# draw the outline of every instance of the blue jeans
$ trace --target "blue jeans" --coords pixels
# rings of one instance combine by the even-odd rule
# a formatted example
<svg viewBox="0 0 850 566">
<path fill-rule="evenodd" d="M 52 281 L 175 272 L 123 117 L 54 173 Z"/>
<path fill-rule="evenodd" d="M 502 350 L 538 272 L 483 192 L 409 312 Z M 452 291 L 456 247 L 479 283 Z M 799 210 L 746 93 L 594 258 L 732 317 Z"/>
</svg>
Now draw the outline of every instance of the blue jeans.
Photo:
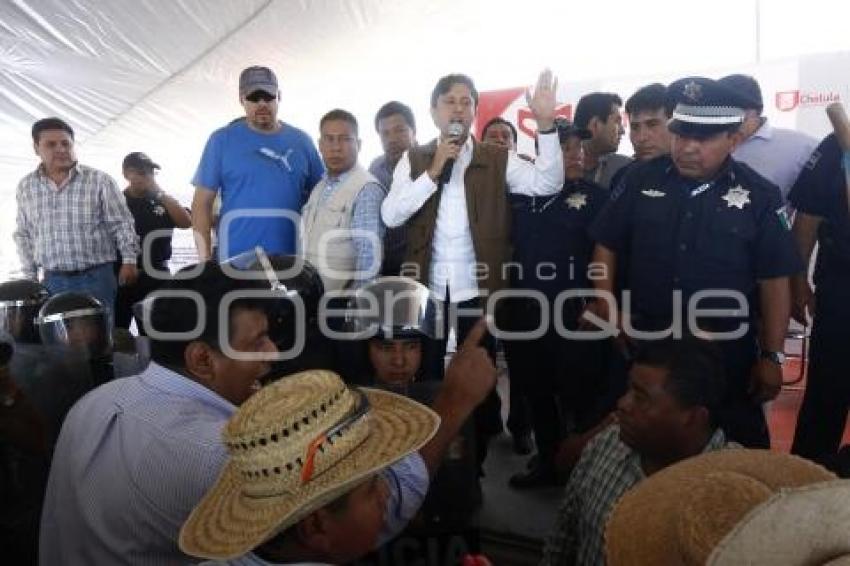
<svg viewBox="0 0 850 566">
<path fill-rule="evenodd" d="M 74 274 L 63 272 L 46 271 L 43 283 L 51 295 L 68 291 L 86 293 L 95 297 L 108 309 L 110 320 L 113 320 L 114 307 L 117 290 L 117 283 L 112 262 L 108 262 Z"/>
</svg>

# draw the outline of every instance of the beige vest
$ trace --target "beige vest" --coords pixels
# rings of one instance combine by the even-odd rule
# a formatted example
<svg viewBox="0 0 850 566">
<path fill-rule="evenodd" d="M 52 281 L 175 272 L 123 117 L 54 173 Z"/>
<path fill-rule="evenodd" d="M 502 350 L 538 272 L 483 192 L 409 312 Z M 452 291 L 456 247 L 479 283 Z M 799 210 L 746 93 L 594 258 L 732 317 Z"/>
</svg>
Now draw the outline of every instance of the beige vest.
<svg viewBox="0 0 850 566">
<path fill-rule="evenodd" d="M 343 289 L 352 278 L 355 268 L 355 250 L 349 230 L 350 226 L 354 201 L 359 193 L 366 184 L 379 182 L 358 164 L 345 175 L 344 180 L 326 200 L 319 204 L 322 195 L 328 183 L 325 177 L 316 185 L 302 211 L 302 222 L 305 259 L 315 266 L 321 275 L 326 291 Z"/>
<path fill-rule="evenodd" d="M 511 259 L 512 251 L 510 239 L 512 218 L 506 183 L 507 151 L 501 147 L 473 140 L 473 156 L 464 176 L 464 185 L 470 229 L 477 262 L 484 264 L 487 268 L 479 282 L 479 289 L 493 293 L 508 286 L 503 265 Z M 407 222 L 408 244 L 406 258 L 401 274 L 418 278 L 427 286 L 431 260 L 434 235 L 439 207 L 441 191 L 436 191 Z M 431 165 L 436 149 L 436 140 L 428 144 L 411 148 L 408 154 L 411 167 L 411 179 L 415 179 Z"/>
</svg>

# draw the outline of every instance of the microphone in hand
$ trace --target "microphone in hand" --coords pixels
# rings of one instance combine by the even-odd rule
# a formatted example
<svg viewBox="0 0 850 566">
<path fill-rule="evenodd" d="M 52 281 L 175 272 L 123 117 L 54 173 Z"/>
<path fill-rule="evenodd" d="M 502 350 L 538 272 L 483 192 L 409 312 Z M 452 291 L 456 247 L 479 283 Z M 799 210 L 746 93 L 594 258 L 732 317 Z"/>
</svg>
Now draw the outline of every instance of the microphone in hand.
<svg viewBox="0 0 850 566">
<path fill-rule="evenodd" d="M 457 143 L 463 134 L 463 124 L 459 121 L 452 121 L 448 126 L 447 134 L 450 139 L 450 143 Z M 442 187 L 450 181 L 453 167 L 455 161 L 454 157 L 446 160 L 439 177 L 438 181 L 438 185 Z"/>
</svg>

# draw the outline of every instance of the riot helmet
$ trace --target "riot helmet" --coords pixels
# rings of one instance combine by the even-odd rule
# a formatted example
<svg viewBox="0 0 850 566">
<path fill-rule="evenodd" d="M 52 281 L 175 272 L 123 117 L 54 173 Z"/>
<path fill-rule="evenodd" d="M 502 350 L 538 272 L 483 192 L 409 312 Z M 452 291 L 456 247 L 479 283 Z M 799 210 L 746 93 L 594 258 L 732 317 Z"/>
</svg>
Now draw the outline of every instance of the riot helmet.
<svg viewBox="0 0 850 566">
<path fill-rule="evenodd" d="M 109 356 L 112 351 L 111 327 L 109 310 L 97 299 L 90 295 L 78 292 L 63 292 L 48 299 L 41 308 L 36 323 L 42 343 L 46 346 L 57 346 L 84 353 L 90 359 L 101 359 Z"/>
<path fill-rule="evenodd" d="M 39 343 L 39 334 L 34 322 L 42 306 L 48 298 L 49 294 L 45 287 L 34 281 L 25 279 L 8 281 L 0 284 L 0 332 L 4 332 L 11 336 L 15 341 L 27 343 Z"/>
</svg>

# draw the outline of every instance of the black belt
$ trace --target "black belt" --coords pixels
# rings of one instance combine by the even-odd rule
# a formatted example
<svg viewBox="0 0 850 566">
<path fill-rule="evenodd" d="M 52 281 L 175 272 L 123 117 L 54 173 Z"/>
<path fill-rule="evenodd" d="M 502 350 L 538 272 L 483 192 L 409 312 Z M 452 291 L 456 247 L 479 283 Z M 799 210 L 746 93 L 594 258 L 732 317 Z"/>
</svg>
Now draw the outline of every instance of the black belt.
<svg viewBox="0 0 850 566">
<path fill-rule="evenodd" d="M 81 275 L 90 271 L 96 268 L 102 267 L 105 263 L 93 265 L 85 268 L 74 270 L 45 270 L 47 275 L 74 276 Z"/>
</svg>

